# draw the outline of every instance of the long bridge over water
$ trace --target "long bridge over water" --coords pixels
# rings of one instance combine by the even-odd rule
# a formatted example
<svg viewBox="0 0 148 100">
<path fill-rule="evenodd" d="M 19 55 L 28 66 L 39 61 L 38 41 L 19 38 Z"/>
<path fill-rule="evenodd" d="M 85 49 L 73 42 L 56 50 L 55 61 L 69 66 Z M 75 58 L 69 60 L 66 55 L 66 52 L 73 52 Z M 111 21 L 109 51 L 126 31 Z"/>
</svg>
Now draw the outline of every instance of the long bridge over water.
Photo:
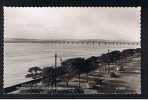
<svg viewBox="0 0 148 100">
<path fill-rule="evenodd" d="M 7 41 L 6 39 L 5 43 L 50 43 L 65 44 L 79 44 L 94 45 L 140 45 L 140 43 L 138 42 L 134 42 L 124 41 L 120 41 L 106 40 L 99 40 L 95 39 L 89 40 L 74 40 L 70 39 L 68 40 L 64 39 L 60 40 L 45 40 L 31 39 L 17 39 L 13 40 L 9 40 Z"/>
<path fill-rule="evenodd" d="M 48 40 L 50 41 L 46 41 L 44 42 L 53 43 L 66 44 L 86 44 L 90 45 L 88 44 L 95 45 L 140 45 L 140 43 L 138 42 L 133 42 L 119 41 L 104 41 L 90 40 L 76 40 L 78 41 L 74 40 Z"/>
</svg>

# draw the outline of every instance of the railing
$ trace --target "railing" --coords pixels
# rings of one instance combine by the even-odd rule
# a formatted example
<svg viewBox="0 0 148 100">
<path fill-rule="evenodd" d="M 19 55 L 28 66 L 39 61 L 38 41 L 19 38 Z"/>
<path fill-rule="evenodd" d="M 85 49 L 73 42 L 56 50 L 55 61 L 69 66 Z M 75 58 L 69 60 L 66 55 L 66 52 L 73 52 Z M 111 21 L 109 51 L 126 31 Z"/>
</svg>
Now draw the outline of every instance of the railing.
<svg viewBox="0 0 148 100">
<path fill-rule="evenodd" d="M 40 79 L 35 79 L 37 80 L 33 80 L 22 83 L 18 84 L 8 87 L 4 88 L 3 94 L 4 93 L 10 93 L 15 91 L 19 89 L 18 88 L 24 85 L 30 84 L 34 84 L 40 82 L 42 80 Z"/>
</svg>

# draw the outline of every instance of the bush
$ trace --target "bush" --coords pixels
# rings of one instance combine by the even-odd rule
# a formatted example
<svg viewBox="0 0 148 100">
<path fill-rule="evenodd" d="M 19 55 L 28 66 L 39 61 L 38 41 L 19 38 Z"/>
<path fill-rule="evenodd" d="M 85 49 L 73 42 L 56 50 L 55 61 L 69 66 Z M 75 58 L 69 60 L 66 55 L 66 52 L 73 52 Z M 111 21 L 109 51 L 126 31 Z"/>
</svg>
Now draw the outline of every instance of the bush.
<svg viewBox="0 0 148 100">
<path fill-rule="evenodd" d="M 70 70 L 66 72 L 72 72 L 72 71 L 77 69 L 82 73 L 88 72 L 96 68 L 94 63 L 90 62 L 91 61 L 86 60 L 83 58 L 76 58 L 72 59 L 69 59 L 63 62 L 62 61 L 62 66 L 65 67 L 65 70 Z"/>
<path fill-rule="evenodd" d="M 120 51 L 112 51 L 112 52 L 104 54 L 103 55 L 99 57 L 99 59 L 101 62 L 112 63 L 118 60 L 119 60 L 121 55 L 120 56 Z"/>
<path fill-rule="evenodd" d="M 141 53 L 141 48 L 136 48 L 135 51 L 137 53 Z"/>
<path fill-rule="evenodd" d="M 121 57 L 122 57 L 125 58 L 123 57 L 133 56 L 135 52 L 135 49 L 126 49 L 121 52 Z"/>
<path fill-rule="evenodd" d="M 85 60 L 89 62 L 93 62 L 97 61 L 98 57 L 93 56 L 87 59 Z"/>
<path fill-rule="evenodd" d="M 27 78 L 37 79 L 42 77 L 41 74 L 42 69 L 39 68 L 41 67 L 31 67 L 30 69 L 29 67 L 28 74 L 24 76 Z"/>
<path fill-rule="evenodd" d="M 114 62 L 118 60 L 119 60 L 121 55 L 120 56 L 120 51 L 111 51 L 113 52 L 109 53 L 110 58 L 110 62 Z"/>
</svg>

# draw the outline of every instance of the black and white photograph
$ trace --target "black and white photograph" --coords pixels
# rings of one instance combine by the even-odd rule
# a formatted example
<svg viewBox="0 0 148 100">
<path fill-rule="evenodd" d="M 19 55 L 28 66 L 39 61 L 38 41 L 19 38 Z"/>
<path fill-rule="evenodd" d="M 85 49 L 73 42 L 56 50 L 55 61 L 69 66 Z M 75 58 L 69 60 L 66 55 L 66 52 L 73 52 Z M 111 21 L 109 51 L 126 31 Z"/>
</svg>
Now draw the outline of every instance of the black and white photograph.
<svg viewBox="0 0 148 100">
<path fill-rule="evenodd" d="M 4 71 L 3 82 L 5 90 L 4 93 L 7 94 L 65 94 L 67 95 L 76 94 L 141 94 L 141 23 L 141 7 L 72 7 L 4 7 Z"/>
</svg>

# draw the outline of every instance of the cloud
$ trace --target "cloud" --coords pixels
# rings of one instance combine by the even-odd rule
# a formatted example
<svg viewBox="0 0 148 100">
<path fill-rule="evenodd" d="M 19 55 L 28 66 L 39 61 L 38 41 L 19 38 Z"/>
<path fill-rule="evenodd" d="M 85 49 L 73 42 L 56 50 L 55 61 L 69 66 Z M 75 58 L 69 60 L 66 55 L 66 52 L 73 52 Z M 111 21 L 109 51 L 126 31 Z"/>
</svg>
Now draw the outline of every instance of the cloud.
<svg viewBox="0 0 148 100">
<path fill-rule="evenodd" d="M 48 7 L 44 8 L 31 8 L 27 7 L 23 8 L 18 8 L 4 7 L 4 12 L 5 12 L 4 16 L 5 30 L 4 29 L 5 35 L 4 33 L 5 38 L 25 38 L 46 39 L 99 39 L 120 40 L 140 41 L 140 9 L 139 7 L 135 8 L 103 8 L 99 7 L 91 8 L 81 8 L 83 7 L 75 8 L 70 7 L 68 8 L 52 8 Z"/>
</svg>

